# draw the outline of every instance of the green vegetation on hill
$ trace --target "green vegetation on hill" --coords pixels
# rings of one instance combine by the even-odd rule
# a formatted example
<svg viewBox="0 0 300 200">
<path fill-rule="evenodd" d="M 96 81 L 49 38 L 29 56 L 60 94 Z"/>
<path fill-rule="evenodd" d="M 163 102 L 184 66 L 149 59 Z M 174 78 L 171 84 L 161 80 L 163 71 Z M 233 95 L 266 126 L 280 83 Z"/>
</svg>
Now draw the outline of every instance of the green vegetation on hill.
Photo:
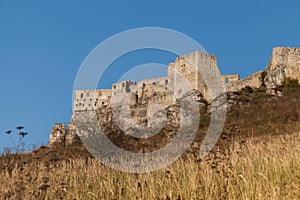
<svg viewBox="0 0 300 200">
<path fill-rule="evenodd" d="M 299 80 L 288 77 L 286 78 L 282 81 L 282 87 L 287 88 L 298 88 L 300 87 Z"/>
</svg>

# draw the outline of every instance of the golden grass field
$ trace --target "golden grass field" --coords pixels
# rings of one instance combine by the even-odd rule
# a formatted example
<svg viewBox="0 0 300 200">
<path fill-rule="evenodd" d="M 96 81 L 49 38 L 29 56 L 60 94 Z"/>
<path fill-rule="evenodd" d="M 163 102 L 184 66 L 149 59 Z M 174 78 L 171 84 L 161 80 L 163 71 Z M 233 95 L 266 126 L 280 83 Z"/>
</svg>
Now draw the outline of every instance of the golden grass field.
<svg viewBox="0 0 300 200">
<path fill-rule="evenodd" d="M 178 160 L 168 167 L 154 172 L 142 174 L 133 174 L 117 171 L 109 168 L 92 158 L 90 154 L 81 143 L 70 146 L 41 147 L 33 152 L 21 154 L 11 154 L 0 156 L 0 199 L 16 199 L 20 200 L 45 199 L 141 199 L 191 199 L 250 200 L 254 199 L 263 200 L 300 199 L 300 88 L 287 88 L 281 91 L 285 94 L 281 98 L 269 96 L 262 90 L 252 92 L 246 91 L 239 93 L 240 103 L 229 109 L 221 137 L 211 153 L 204 160 L 199 160 L 195 154 L 199 149 L 205 129 L 205 124 L 209 124 L 209 120 L 201 120 L 204 126 L 200 126 L 198 133 L 190 150 Z M 132 150 L 143 150 L 144 146 L 116 137 L 113 141 L 129 147 L 133 146 Z M 162 138 L 155 138 L 147 143 L 156 145 Z M 210 116 L 201 116 L 205 119 Z"/>
<path fill-rule="evenodd" d="M 235 139 L 224 153 L 218 154 L 218 150 L 211 156 L 200 162 L 192 156 L 178 160 L 166 168 L 154 172 L 142 174 L 132 174 L 116 171 L 104 166 L 94 159 L 79 158 L 51 163 L 31 163 L 25 164 L 20 168 L 16 167 L 10 170 L 1 171 L 0 188 L 0 199 L 7 199 L 82 199 L 235 199 L 275 199 L 300 199 L 300 132 L 297 133 L 272 136 L 264 136 Z"/>
</svg>

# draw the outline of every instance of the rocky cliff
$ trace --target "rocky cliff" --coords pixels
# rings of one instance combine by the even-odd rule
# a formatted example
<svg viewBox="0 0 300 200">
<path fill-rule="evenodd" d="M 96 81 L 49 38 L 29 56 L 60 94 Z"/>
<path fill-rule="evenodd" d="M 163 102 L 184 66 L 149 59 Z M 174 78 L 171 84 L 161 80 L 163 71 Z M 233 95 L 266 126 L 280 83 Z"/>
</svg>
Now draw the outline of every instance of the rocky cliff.
<svg viewBox="0 0 300 200">
<path fill-rule="evenodd" d="M 242 99 L 247 97 L 239 95 L 239 91 L 245 91 L 249 93 L 255 89 L 262 91 L 267 91 L 268 94 L 280 96 L 282 95 L 281 91 L 274 89 L 279 87 L 285 78 L 289 77 L 300 80 L 300 48 L 281 47 L 277 47 L 273 49 L 270 61 L 265 71 L 260 71 L 250 76 L 227 85 L 228 91 L 228 109 L 233 105 L 238 105 L 242 102 Z M 161 129 L 160 134 L 156 135 L 150 142 L 143 139 L 138 140 L 138 145 L 142 144 L 152 150 L 153 150 L 157 147 L 165 145 L 174 135 L 178 126 L 179 116 L 178 111 L 179 107 L 178 103 L 169 106 L 163 111 L 158 109 L 155 114 L 153 112 L 151 120 L 148 116 L 147 112 L 149 112 L 150 99 L 146 96 L 134 105 L 130 107 L 131 118 L 135 119 L 136 124 L 144 126 L 148 126 L 150 122 Z M 124 121 L 118 124 L 113 115 L 122 115 L 122 113 L 114 112 L 110 106 L 105 105 L 99 109 L 95 110 L 99 126 L 101 126 L 109 138 L 120 146 L 134 150 L 137 139 L 129 135 L 126 135 L 119 126 L 123 124 L 130 124 L 128 116 L 121 117 Z M 51 131 L 49 145 L 52 146 L 56 144 L 64 145 L 68 145 L 79 142 L 78 132 L 76 128 L 76 125 L 73 114 L 71 122 L 68 124 L 68 128 L 62 124 L 56 124 Z M 197 101 L 200 107 L 202 121 L 209 122 L 209 115 L 214 108 L 204 99 L 202 94 L 198 91 L 195 91 Z M 125 127 L 126 132 L 134 132 L 136 131 L 135 127 Z M 166 124 L 160 124 L 162 116 L 166 115 Z M 155 148 L 149 146 L 153 145 L 153 141 L 155 141 Z M 251 102 L 251 99 L 246 100 Z"/>
<path fill-rule="evenodd" d="M 270 89 L 275 88 L 281 85 L 283 80 L 287 77 L 294 79 L 300 80 L 300 48 L 284 47 L 277 47 L 272 50 L 272 53 L 269 64 L 266 69 L 267 74 L 264 80 L 265 86 Z"/>
<path fill-rule="evenodd" d="M 72 121 L 68 123 L 68 128 L 63 124 L 59 123 L 55 124 L 50 133 L 50 138 L 48 144 L 48 146 L 63 145 L 63 146 L 68 145 L 77 144 L 75 143 L 80 143 L 80 139 L 77 134 L 76 127 L 73 119 Z"/>
</svg>

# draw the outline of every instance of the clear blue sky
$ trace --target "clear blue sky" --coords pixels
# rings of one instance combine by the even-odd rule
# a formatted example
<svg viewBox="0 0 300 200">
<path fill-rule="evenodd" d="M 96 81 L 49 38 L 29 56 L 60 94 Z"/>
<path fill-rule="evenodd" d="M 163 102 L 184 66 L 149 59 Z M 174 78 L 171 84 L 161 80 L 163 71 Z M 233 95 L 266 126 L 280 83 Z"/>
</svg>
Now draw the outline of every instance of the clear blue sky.
<svg viewBox="0 0 300 200">
<path fill-rule="evenodd" d="M 18 125 L 24 125 L 29 134 L 26 140 L 27 144 L 43 142 L 47 142 L 51 128 L 57 122 L 68 122 L 71 116 L 73 83 L 78 69 L 86 56 L 96 45 L 110 36 L 129 29 L 148 26 L 155 26 L 173 29 L 186 34 L 198 41 L 210 53 L 217 55 L 221 72 L 226 73 L 240 73 L 242 77 L 262 69 L 267 65 L 272 48 L 276 46 L 293 46 L 300 47 L 300 1 L 294 0 L 280 1 L 276 0 L 260 1 L 256 0 L 248 1 L 155 1 L 79 1 L 75 0 L 63 1 L 54 0 L 48 1 L 27 1 L 0 0 L 0 88 L 1 92 L 0 115 L 0 149 L 4 146 L 11 146 L 11 142 L 4 132 L 9 129 L 14 129 Z M 156 51 L 138 53 L 117 61 L 116 66 L 127 66 L 151 62 L 167 64 L 173 60 L 175 56 L 164 53 L 164 57 Z M 122 70 L 107 75 L 112 76 L 103 80 L 103 87 L 108 87 L 122 76 Z"/>
</svg>

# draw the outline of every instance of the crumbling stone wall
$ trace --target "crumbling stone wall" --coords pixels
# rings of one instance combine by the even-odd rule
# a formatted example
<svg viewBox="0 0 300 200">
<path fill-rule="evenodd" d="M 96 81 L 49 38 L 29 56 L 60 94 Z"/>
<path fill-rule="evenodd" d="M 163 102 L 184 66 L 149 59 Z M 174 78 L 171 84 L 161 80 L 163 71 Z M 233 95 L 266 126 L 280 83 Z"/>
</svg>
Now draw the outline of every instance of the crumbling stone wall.
<svg viewBox="0 0 300 200">
<path fill-rule="evenodd" d="M 230 83 L 233 82 L 240 80 L 240 78 L 239 74 L 232 74 L 234 75 L 224 74 L 226 75 L 222 75 L 222 80 L 224 84 Z"/>
<path fill-rule="evenodd" d="M 132 99 L 136 99 L 135 104 L 140 103 L 138 104 L 143 104 L 148 102 L 151 98 L 154 101 L 164 104 L 167 104 L 164 106 L 168 106 L 173 102 L 163 101 L 158 101 L 162 98 L 157 98 L 160 96 L 164 96 L 168 93 L 170 93 L 170 89 L 168 86 L 170 85 L 170 81 L 169 77 L 159 77 L 161 78 L 147 79 L 143 80 L 137 84 L 131 87 L 131 90 L 134 95 L 135 93 L 135 97 Z M 130 103 L 133 104 L 133 103 L 134 102 Z"/>
<path fill-rule="evenodd" d="M 123 103 L 124 95 L 131 95 L 129 103 L 131 105 L 150 103 L 151 104 L 157 103 L 161 104 L 165 107 L 171 105 L 175 100 L 183 95 L 182 91 L 186 91 L 185 87 L 189 87 L 200 92 L 207 101 L 211 103 L 210 95 L 206 84 L 202 76 L 197 70 L 206 66 L 218 65 L 216 56 L 197 51 L 176 58 L 175 62 L 168 65 L 168 75 L 165 77 L 150 79 L 145 79 L 138 83 L 134 81 L 124 81 L 113 84 L 111 90 L 75 90 L 73 111 L 87 110 L 91 110 L 99 108 L 103 106 L 110 106 L 112 98 L 115 103 Z M 249 76 L 241 80 L 238 74 L 228 75 L 222 75 L 222 80 L 229 92 L 237 91 L 247 86 L 254 88 L 259 88 L 265 85 L 269 89 L 278 87 L 286 77 L 289 77 L 300 80 L 300 48 L 282 47 L 277 47 L 273 49 L 269 64 L 266 70 L 266 74 L 260 71 Z M 196 63 L 196 66 L 192 66 L 192 63 Z M 189 85 L 183 84 L 187 81 Z"/>
<path fill-rule="evenodd" d="M 73 111 L 93 110 L 103 106 L 109 106 L 112 94 L 112 90 L 108 89 L 103 89 L 99 90 L 75 90 L 74 94 Z"/>
<path fill-rule="evenodd" d="M 74 119 L 75 113 L 88 113 L 85 111 L 96 111 L 101 126 L 105 127 L 105 130 L 110 133 L 115 133 L 120 131 L 113 115 L 116 114 L 122 118 L 122 123 L 126 124 L 129 120 L 133 119 L 136 124 L 146 126 L 157 123 L 154 119 L 162 119 L 157 115 L 151 120 L 149 111 L 152 106 L 159 105 L 163 108 L 170 108 L 174 105 L 176 98 L 180 98 L 183 94 L 184 89 L 181 83 L 187 80 L 197 95 L 195 99 L 201 104 L 207 106 L 207 102 L 209 103 L 214 99 L 211 99 L 205 82 L 203 77 L 196 71 L 208 66 L 210 67 L 218 65 L 216 57 L 207 53 L 196 51 L 183 56 L 178 57 L 175 62 L 168 65 L 168 73 L 166 77 L 142 80 L 139 84 L 134 81 L 125 81 L 113 84 L 112 89 L 90 90 L 76 90 L 74 94 L 74 100 L 72 121 L 68 124 L 68 129 L 62 124 L 56 124 L 51 132 L 50 137 L 49 145 L 58 144 L 71 144 L 78 139 L 77 134 L 77 128 Z M 248 86 L 254 88 L 259 88 L 264 86 L 268 89 L 277 88 L 287 76 L 289 77 L 300 80 L 300 48 L 282 47 L 277 47 L 273 49 L 269 64 L 267 67 L 266 72 L 260 71 L 240 80 L 239 74 L 227 75 L 222 75 L 221 78 L 226 87 L 228 92 L 238 91 Z M 127 107 L 131 118 L 127 118 L 118 112 L 125 95 L 130 98 Z M 111 103 L 114 98 L 119 105 L 116 105 L 117 112 L 113 113 Z M 207 72 L 206 76 L 213 76 Z M 196 62 L 196 66 L 191 65 Z M 158 109 L 157 113 L 161 112 Z"/>
<path fill-rule="evenodd" d="M 209 54 L 204 52 L 196 51 L 191 53 L 181 56 L 176 59 L 174 63 L 170 63 L 168 66 L 168 75 L 171 80 L 171 82 L 174 86 L 174 90 L 173 92 L 175 96 L 180 98 L 183 95 L 181 91 L 187 91 L 185 87 L 190 87 L 192 89 L 200 91 L 206 100 L 210 102 L 212 100 L 210 95 L 208 89 L 207 85 L 200 71 L 201 68 L 217 66 L 218 65 L 217 61 L 216 56 Z M 187 81 L 189 82 L 189 86 L 184 83 Z M 208 71 L 204 71 L 204 73 L 209 73 Z M 210 74 L 204 74 L 208 76 Z"/>
<path fill-rule="evenodd" d="M 209 93 L 206 84 L 198 70 L 204 66 L 212 66 L 212 64 L 217 65 L 216 56 L 205 53 L 204 52 L 196 51 L 177 58 L 174 63 L 170 63 L 168 67 L 168 75 L 164 77 L 143 80 L 138 83 L 128 80 L 112 84 L 112 89 L 104 90 L 75 90 L 74 99 L 73 111 L 79 111 L 94 110 L 103 107 L 109 106 L 112 104 L 120 104 L 124 103 L 124 97 L 130 94 L 129 105 L 144 104 L 150 102 L 150 105 L 157 103 L 161 104 L 165 107 L 170 106 L 176 99 L 180 98 L 184 95 L 184 91 L 197 90 L 202 94 L 207 101 L 211 101 Z M 231 80 L 235 79 L 236 75 L 235 75 L 230 78 Z M 192 63 L 196 63 L 196 66 L 192 66 Z"/>
<path fill-rule="evenodd" d="M 290 77 L 291 78 L 300 80 L 300 48 L 284 47 L 275 47 L 277 48 L 273 48 L 272 53 L 269 64 L 266 69 L 267 73 L 267 74 L 265 78 L 265 83 L 266 87 L 270 89 L 279 86 L 286 77 Z"/>
<path fill-rule="evenodd" d="M 163 77 L 157 80 L 155 79 L 150 79 L 144 80 L 140 83 L 133 87 L 132 88 L 131 98 L 128 109 L 130 110 L 132 120 L 137 124 L 144 126 L 148 126 L 151 120 L 150 121 L 151 110 L 153 110 L 153 107 L 158 105 L 163 109 L 171 105 L 176 101 L 173 95 L 171 90 L 167 87 L 168 81 L 167 77 Z"/>
<path fill-rule="evenodd" d="M 131 93 L 131 88 L 137 84 L 135 81 L 126 80 L 121 82 L 115 83 L 112 86 L 112 103 L 117 104 L 121 104 L 123 100 L 125 95 Z"/>
<path fill-rule="evenodd" d="M 263 82 L 263 76 L 264 72 L 263 71 L 259 71 L 245 78 L 240 80 L 227 83 L 226 88 L 227 86 L 227 91 L 230 92 L 238 91 L 248 86 L 252 88 L 258 88 L 262 87 L 264 83 Z"/>
</svg>

